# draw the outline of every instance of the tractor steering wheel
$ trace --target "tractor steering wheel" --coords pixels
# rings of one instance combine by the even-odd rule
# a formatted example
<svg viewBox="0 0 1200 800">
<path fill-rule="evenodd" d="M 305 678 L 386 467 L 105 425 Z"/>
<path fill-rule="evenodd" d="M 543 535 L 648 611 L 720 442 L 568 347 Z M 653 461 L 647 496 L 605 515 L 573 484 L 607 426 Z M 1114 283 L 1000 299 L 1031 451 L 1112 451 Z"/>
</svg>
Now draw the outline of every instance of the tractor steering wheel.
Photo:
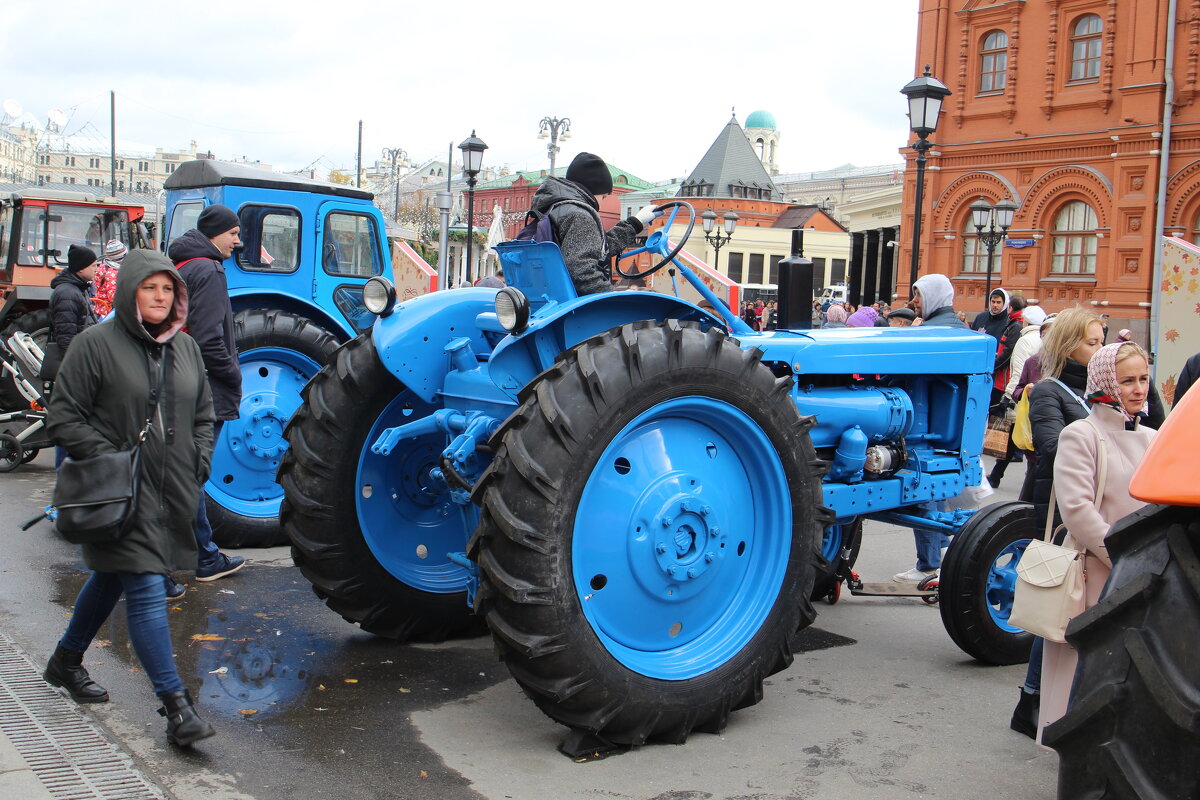
<svg viewBox="0 0 1200 800">
<path fill-rule="evenodd" d="M 672 201 L 659 206 L 655 210 L 662 213 L 669 209 L 673 209 L 667 221 L 662 228 L 650 234 L 643 246 L 624 252 L 618 257 L 616 268 L 618 274 L 627 279 L 641 279 L 653 274 L 672 261 L 681 252 L 693 229 L 696 218 L 696 214 L 692 205 L 683 201 Z M 626 272 L 621 265 L 622 260 L 645 252 L 660 254 L 662 258 L 657 264 L 641 272 Z M 687 226 L 674 249 L 669 248 L 668 234 L 681 208 L 686 210 L 689 215 Z"/>
</svg>

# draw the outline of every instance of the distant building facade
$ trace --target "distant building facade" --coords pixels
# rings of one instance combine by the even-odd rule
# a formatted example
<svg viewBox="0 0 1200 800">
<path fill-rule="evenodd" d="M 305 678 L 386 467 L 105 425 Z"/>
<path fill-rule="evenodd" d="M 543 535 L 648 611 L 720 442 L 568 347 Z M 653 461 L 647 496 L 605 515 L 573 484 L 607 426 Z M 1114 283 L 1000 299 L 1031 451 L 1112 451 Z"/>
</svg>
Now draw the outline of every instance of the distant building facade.
<svg viewBox="0 0 1200 800">
<path fill-rule="evenodd" d="M 996 252 L 992 284 L 1022 293 L 1051 312 L 1079 303 L 1107 313 L 1145 343 L 1155 268 L 1158 219 L 1164 233 L 1194 240 L 1200 235 L 1200 49 L 1200 0 L 1179 0 L 1177 19 L 1168 19 L 1168 0 L 920 0 L 917 72 L 925 65 L 950 88 L 926 174 L 924 220 L 920 244 L 920 271 L 947 274 L 955 284 L 960 308 L 973 312 L 984 307 L 986 254 L 971 223 L 970 205 L 981 198 L 993 204 L 1007 198 L 1019 205 L 1008 239 Z M 905 182 L 901 263 L 907 266 L 911 247 L 915 185 L 912 150 L 904 149 L 910 165 Z M 1166 52 L 1167 25 L 1174 25 L 1174 51 Z M 908 268 L 901 271 L 900 292 L 907 296 Z M 1175 92 L 1165 96 L 1169 76 Z"/>
</svg>

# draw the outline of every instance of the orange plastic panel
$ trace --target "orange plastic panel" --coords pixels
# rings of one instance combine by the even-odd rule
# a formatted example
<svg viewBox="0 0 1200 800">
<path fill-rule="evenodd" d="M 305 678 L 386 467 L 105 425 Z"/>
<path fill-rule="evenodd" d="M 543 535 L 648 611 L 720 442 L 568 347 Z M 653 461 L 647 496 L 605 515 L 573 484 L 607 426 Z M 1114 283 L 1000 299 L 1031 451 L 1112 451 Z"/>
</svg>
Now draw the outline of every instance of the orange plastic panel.
<svg viewBox="0 0 1200 800">
<path fill-rule="evenodd" d="M 1130 495 L 1150 503 L 1169 505 L 1200 506 L 1200 387 L 1193 387 L 1177 402 L 1149 448 L 1130 485 Z"/>
</svg>

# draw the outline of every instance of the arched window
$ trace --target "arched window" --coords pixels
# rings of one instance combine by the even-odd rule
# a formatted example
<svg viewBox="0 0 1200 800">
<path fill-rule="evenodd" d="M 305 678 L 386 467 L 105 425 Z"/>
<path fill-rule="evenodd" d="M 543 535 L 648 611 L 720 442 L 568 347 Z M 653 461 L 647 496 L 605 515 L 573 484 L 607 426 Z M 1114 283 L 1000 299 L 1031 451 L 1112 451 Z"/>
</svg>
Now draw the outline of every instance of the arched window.
<svg viewBox="0 0 1200 800">
<path fill-rule="evenodd" d="M 997 92 L 1003 90 L 1006 85 L 1007 51 L 1008 41 L 1007 35 L 1004 31 L 997 30 L 987 33 L 983 40 L 981 51 L 979 92 Z"/>
<path fill-rule="evenodd" d="M 967 273 L 984 273 L 986 269 L 986 259 L 987 255 L 986 248 L 980 241 L 971 216 L 968 212 L 962 232 L 963 251 L 962 272 Z M 996 269 L 995 262 L 992 270 Z"/>
<path fill-rule="evenodd" d="M 1090 13 L 1078 19 L 1072 27 L 1071 43 L 1072 49 L 1071 72 L 1070 81 L 1089 81 L 1098 79 L 1100 72 L 1102 22 L 1099 16 Z"/>
<path fill-rule="evenodd" d="M 1095 267 L 1098 238 L 1096 234 L 1097 218 L 1094 210 L 1085 202 L 1076 200 L 1068 203 L 1058 212 L 1055 218 L 1053 233 L 1053 252 L 1051 270 L 1052 274 L 1095 274 Z"/>
</svg>

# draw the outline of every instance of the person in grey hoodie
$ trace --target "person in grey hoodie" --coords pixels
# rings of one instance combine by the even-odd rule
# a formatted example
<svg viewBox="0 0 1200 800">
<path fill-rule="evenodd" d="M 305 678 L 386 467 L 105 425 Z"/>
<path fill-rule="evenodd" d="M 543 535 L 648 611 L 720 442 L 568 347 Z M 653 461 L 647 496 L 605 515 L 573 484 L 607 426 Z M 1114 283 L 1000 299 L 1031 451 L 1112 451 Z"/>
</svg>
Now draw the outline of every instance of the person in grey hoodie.
<svg viewBox="0 0 1200 800">
<path fill-rule="evenodd" d="M 959 319 L 953 307 L 954 295 L 953 285 L 944 274 L 927 274 L 917 279 L 913 286 L 913 296 L 911 304 L 920 321 L 913 324 L 932 325 L 966 329 L 967 325 Z"/>
<path fill-rule="evenodd" d="M 605 233 L 598 211 L 598 198 L 611 193 L 613 186 L 612 175 L 607 165 L 599 156 L 584 152 L 577 155 L 568 167 L 565 178 L 549 176 L 536 191 L 531 206 L 531 213 L 538 217 L 549 215 L 557 242 L 577 293 L 583 295 L 611 290 L 611 259 L 632 246 L 634 239 L 650 221 L 659 215 L 648 205 L 634 216 L 621 220 Z"/>
</svg>

